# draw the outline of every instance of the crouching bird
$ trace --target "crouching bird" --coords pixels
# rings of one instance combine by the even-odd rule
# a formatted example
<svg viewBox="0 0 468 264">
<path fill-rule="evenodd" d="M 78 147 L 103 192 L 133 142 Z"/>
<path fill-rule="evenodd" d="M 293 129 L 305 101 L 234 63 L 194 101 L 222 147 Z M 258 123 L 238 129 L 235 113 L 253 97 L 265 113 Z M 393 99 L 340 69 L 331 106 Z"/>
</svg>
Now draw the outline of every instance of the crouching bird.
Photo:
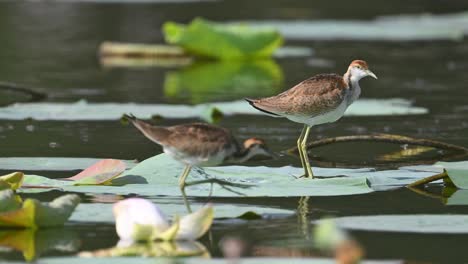
<svg viewBox="0 0 468 264">
<path fill-rule="evenodd" d="M 166 127 L 160 126 L 154 126 L 141 120 L 130 114 L 123 115 L 128 120 L 150 140 L 162 146 L 165 153 L 184 164 L 185 168 L 179 179 L 179 185 L 182 191 L 186 185 L 185 181 L 190 171 L 193 166 L 203 167 L 208 166 L 215 166 L 224 162 L 235 163 L 242 163 L 257 155 L 261 155 L 269 157 L 274 157 L 274 155 L 267 147 L 264 141 L 258 138 L 250 138 L 244 141 L 243 145 L 239 144 L 230 131 L 224 128 L 204 123 L 198 123 L 184 124 Z"/>
<path fill-rule="evenodd" d="M 307 141 L 311 127 L 317 125 L 334 122 L 341 118 L 346 110 L 355 100 L 359 98 L 361 91 L 359 84 L 359 80 L 367 76 L 377 79 L 376 75 L 370 71 L 366 62 L 362 60 L 353 60 L 349 66 L 347 71 L 343 76 L 336 74 L 320 74 L 303 81 L 286 91 L 278 95 L 266 98 L 258 99 L 246 99 L 251 106 L 273 117 L 283 117 L 298 123 L 304 124 L 304 127 L 297 141 L 297 145 L 302 165 L 304 169 L 304 177 L 313 178 L 313 173 L 310 164 L 306 148 Z"/>
</svg>

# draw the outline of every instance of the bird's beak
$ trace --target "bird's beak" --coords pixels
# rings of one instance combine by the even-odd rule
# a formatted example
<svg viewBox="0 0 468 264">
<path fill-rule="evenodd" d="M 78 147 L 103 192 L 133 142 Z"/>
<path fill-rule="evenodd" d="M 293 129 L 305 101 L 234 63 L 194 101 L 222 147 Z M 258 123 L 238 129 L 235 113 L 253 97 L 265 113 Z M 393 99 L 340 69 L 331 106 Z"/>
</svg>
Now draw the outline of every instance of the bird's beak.
<svg viewBox="0 0 468 264">
<path fill-rule="evenodd" d="M 376 79 L 379 79 L 377 77 L 372 71 L 368 70 L 366 71 L 368 75 L 369 76 L 370 76 Z"/>
</svg>

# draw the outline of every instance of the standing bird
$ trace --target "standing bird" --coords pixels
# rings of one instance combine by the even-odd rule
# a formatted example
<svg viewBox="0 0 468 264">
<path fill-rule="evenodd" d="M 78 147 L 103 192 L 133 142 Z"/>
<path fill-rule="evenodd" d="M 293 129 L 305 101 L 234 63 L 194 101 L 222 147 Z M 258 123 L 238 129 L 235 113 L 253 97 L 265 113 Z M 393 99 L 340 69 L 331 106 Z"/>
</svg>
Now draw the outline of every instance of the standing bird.
<svg viewBox="0 0 468 264">
<path fill-rule="evenodd" d="M 194 166 L 215 166 L 225 162 L 239 163 L 244 162 L 257 155 L 262 155 L 271 157 L 275 156 L 266 146 L 265 142 L 261 139 L 257 138 L 252 138 L 245 140 L 242 147 L 228 130 L 217 126 L 201 123 L 185 124 L 167 127 L 158 126 L 154 126 L 143 121 L 130 114 L 123 117 L 128 120 L 150 140 L 162 146 L 164 153 L 183 163 L 186 167 L 179 179 L 179 186 L 183 190 L 185 186 L 185 181 L 193 165 Z"/>
<path fill-rule="evenodd" d="M 278 95 L 266 98 L 258 99 L 246 99 L 251 106 L 271 116 L 278 117 L 284 117 L 295 122 L 304 124 L 304 127 L 298 140 L 297 145 L 302 165 L 305 173 L 304 177 L 313 178 L 313 175 L 306 149 L 306 145 L 311 126 L 327 123 L 334 122 L 341 118 L 348 107 L 351 104 L 359 97 L 361 90 L 359 84 L 359 80 L 367 76 L 377 79 L 376 75 L 370 71 L 366 62 L 362 60 L 353 60 L 346 73 L 342 76 L 335 74 L 320 74 L 303 81 L 290 89 Z"/>
</svg>

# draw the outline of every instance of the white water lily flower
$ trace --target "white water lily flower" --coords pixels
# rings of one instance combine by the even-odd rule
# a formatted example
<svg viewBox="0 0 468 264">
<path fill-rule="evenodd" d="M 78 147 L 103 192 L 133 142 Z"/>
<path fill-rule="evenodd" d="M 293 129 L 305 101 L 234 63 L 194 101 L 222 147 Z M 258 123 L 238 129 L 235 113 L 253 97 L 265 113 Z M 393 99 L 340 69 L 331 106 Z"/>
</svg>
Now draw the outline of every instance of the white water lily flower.
<svg viewBox="0 0 468 264">
<path fill-rule="evenodd" d="M 172 225 L 169 224 L 161 210 L 154 204 L 147 200 L 139 198 L 130 198 L 116 203 L 113 208 L 116 225 L 116 231 L 122 241 L 137 241 L 160 240 L 168 241 L 171 240 L 194 240 L 204 235 L 209 229 L 213 220 L 213 210 L 211 205 L 206 205 L 195 212 L 179 219 L 175 216 Z"/>
</svg>

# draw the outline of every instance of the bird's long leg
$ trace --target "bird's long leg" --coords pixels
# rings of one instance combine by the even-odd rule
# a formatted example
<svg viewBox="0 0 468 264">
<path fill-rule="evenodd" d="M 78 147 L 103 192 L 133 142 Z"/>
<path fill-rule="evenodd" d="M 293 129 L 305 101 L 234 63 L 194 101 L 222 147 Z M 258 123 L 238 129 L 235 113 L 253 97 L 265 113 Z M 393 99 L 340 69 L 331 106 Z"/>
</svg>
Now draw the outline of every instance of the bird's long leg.
<svg viewBox="0 0 468 264">
<path fill-rule="evenodd" d="M 188 176 L 191 169 L 191 165 L 186 165 L 186 166 L 182 174 L 179 179 L 179 186 L 182 191 L 184 189 L 186 184 L 185 185 L 185 181 L 187 177 Z"/>
<path fill-rule="evenodd" d="M 307 126 L 303 139 L 301 143 L 301 148 L 303 155 L 304 162 L 306 174 L 305 177 L 313 179 L 314 178 L 313 173 L 311 168 L 307 151 L 307 142 L 310 131 L 310 127 L 308 126 Z"/>
<path fill-rule="evenodd" d="M 307 127 L 305 124 L 303 129 L 297 141 L 297 148 L 299 153 L 300 161 L 301 159 L 301 164 L 304 169 L 304 176 L 305 176 L 307 172 L 306 173 L 305 167 L 303 155 L 301 145 L 303 138 Z"/>
<path fill-rule="evenodd" d="M 192 212 L 189 201 L 188 202 L 187 196 L 185 192 L 185 189 L 181 189 L 182 195 L 183 200 L 186 207 L 188 213 L 192 213 Z"/>
</svg>

